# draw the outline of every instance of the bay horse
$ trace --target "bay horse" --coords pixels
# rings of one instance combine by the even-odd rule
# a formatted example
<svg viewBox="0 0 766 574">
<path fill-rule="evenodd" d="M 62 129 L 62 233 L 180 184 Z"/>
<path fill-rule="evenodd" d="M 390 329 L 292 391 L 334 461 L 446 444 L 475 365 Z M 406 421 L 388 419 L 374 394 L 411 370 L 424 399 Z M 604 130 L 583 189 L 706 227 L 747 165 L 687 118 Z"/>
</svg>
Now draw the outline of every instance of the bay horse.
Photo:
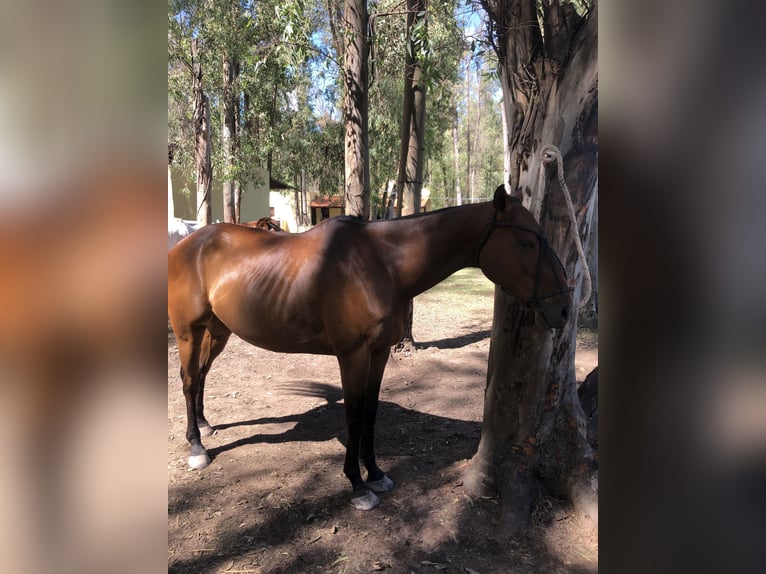
<svg viewBox="0 0 766 574">
<path fill-rule="evenodd" d="M 213 433 L 203 411 L 204 379 L 232 332 L 255 346 L 278 352 L 336 355 L 339 363 L 348 435 L 343 471 L 353 487 L 351 502 L 359 510 L 370 510 L 380 503 L 375 493 L 390 491 L 395 484 L 376 464 L 373 441 L 380 386 L 391 346 L 401 339 L 407 318 L 409 301 L 463 267 L 480 267 L 485 276 L 534 309 L 545 328 L 560 328 L 566 323 L 572 302 L 565 271 L 530 212 L 500 185 L 492 201 L 444 209 L 396 219 L 365 222 L 351 217 L 336 217 L 300 234 L 277 234 L 230 224 L 209 225 L 181 241 L 168 254 L 168 312 L 177 341 L 187 413 L 187 439 L 192 447 L 188 465 L 199 470 L 211 462 L 200 439 Z M 361 478 L 360 458 L 367 470 L 367 482 Z"/>
<path fill-rule="evenodd" d="M 283 232 L 284 230 L 270 217 L 264 217 L 257 220 L 241 223 L 242 226 L 270 231 Z"/>
</svg>

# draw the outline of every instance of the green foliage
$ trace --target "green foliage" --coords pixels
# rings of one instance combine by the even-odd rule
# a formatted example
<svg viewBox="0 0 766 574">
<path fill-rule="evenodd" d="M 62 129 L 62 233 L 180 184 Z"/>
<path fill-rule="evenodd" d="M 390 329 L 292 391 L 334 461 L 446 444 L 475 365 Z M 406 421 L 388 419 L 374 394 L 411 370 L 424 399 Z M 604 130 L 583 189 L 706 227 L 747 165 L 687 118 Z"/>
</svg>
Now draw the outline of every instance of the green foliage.
<svg viewBox="0 0 766 574">
<path fill-rule="evenodd" d="M 240 73 L 233 87 L 238 96 L 238 126 L 233 177 L 246 181 L 254 177 L 256 169 L 271 164 L 273 177 L 293 183 L 302 171 L 322 194 L 343 193 L 344 129 L 339 111 L 342 95 L 342 54 L 338 54 L 329 26 L 331 14 L 341 42 L 346 31 L 337 15 L 342 13 L 342 0 L 168 0 L 168 143 L 174 145 L 176 163 L 192 173 L 194 158 L 192 111 L 191 38 L 199 39 L 204 88 L 210 99 L 214 179 L 221 182 L 223 164 L 220 142 L 223 90 L 222 55 L 239 62 Z M 465 178 L 465 119 L 481 101 L 484 111 L 480 130 L 471 137 L 482 137 L 480 189 L 494 189 L 502 175 L 502 128 L 497 100 L 496 65 L 491 61 L 492 51 L 474 40 L 475 50 L 465 32 L 468 20 L 453 3 L 435 2 L 411 30 L 415 54 L 423 68 L 426 87 L 426 162 L 425 185 L 430 188 L 435 207 L 454 203 L 454 178 Z M 369 129 L 370 175 L 373 207 L 379 203 L 389 180 L 395 179 L 399 152 L 407 21 L 400 0 L 369 1 L 369 14 L 376 14 L 371 56 L 372 83 L 369 93 Z M 466 53 L 479 60 L 484 77 L 482 93 L 466 96 L 464 82 Z M 451 126 L 456 113 L 460 116 L 460 169 L 454 171 Z M 465 194 L 468 182 L 461 183 Z"/>
</svg>

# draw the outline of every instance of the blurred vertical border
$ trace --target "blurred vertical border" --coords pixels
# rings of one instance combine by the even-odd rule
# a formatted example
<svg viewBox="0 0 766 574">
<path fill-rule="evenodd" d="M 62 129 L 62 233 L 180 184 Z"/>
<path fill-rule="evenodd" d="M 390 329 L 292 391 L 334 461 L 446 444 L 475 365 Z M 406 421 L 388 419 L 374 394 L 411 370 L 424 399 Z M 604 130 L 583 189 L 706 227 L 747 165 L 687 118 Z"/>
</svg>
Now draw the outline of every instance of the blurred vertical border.
<svg viewBox="0 0 766 574">
<path fill-rule="evenodd" d="M 165 238 L 166 72 L 164 49 L 167 25 L 162 5 L 155 2 L 5 0 L 0 21 L 0 357 L 0 436 L 4 437 L 0 477 L 0 572 L 161 572 L 166 566 L 166 360 L 162 346 L 166 284 Z"/>
<path fill-rule="evenodd" d="M 3 438 L 0 497 L 0 572 L 150 572 L 166 569 L 166 371 L 162 343 L 165 299 L 166 69 L 165 65 L 166 18 L 155 2 L 5 0 L 0 25 L 0 429 Z M 762 571 L 763 516 L 766 507 L 766 303 L 764 152 L 766 84 L 761 19 L 746 2 L 630 2 L 620 0 L 600 4 L 600 310 L 600 397 L 600 567 L 603 572 Z"/>
<path fill-rule="evenodd" d="M 764 185 L 766 122 L 766 55 L 759 17 L 746 2 L 721 3 L 709 1 L 631 2 L 603 2 L 600 7 L 600 282 L 600 401 L 600 567 L 603 572 L 762 572 L 766 471 L 766 189 Z"/>
</svg>

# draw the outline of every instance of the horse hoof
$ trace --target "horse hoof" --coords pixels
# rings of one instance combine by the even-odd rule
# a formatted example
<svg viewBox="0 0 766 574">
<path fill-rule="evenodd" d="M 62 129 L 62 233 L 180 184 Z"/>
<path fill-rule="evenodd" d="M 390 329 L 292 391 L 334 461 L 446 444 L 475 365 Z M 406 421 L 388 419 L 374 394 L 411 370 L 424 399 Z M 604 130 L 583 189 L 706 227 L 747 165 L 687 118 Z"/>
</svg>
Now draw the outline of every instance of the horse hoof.
<svg viewBox="0 0 766 574">
<path fill-rule="evenodd" d="M 372 491 L 376 493 L 380 493 L 387 492 L 391 491 L 394 487 L 395 483 L 386 475 L 384 475 L 383 478 L 376 481 L 366 482 L 365 485 Z"/>
<path fill-rule="evenodd" d="M 208 424 L 209 425 L 198 425 L 199 430 L 201 437 L 208 437 L 213 435 L 214 431 L 212 427 Z"/>
<path fill-rule="evenodd" d="M 189 457 L 188 463 L 191 468 L 197 470 L 207 467 L 210 463 L 210 457 L 205 453 L 197 455 L 193 455 Z"/>
<path fill-rule="evenodd" d="M 372 491 L 365 491 L 365 492 L 352 498 L 351 502 L 357 510 L 367 511 L 376 508 L 380 503 L 379 499 Z"/>
</svg>

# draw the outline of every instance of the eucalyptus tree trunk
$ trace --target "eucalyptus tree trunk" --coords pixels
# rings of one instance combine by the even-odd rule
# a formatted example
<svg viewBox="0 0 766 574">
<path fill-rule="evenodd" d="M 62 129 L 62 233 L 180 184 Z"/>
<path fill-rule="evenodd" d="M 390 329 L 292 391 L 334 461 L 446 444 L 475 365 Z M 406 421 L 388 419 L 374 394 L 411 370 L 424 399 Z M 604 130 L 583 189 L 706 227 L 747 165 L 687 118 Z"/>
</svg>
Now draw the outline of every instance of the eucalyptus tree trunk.
<svg viewBox="0 0 766 574">
<path fill-rule="evenodd" d="M 470 203 L 474 203 L 474 194 L 471 185 L 472 159 L 471 117 L 470 110 L 471 88 L 470 59 L 466 58 L 465 76 L 466 88 L 466 117 L 465 121 L 466 141 L 466 191 L 469 195 Z"/>
<path fill-rule="evenodd" d="M 581 295 L 582 275 L 572 234 L 579 233 L 587 246 L 597 191 L 597 6 L 584 17 L 578 16 L 570 4 L 542 2 L 543 34 L 537 26 L 521 25 L 537 21 L 535 1 L 501 0 L 481 0 L 492 21 L 493 39 L 499 62 L 503 96 L 509 104 L 508 127 L 512 189 L 523 194 L 525 205 L 540 212 L 538 217 L 553 249 L 558 253 L 575 288 L 573 303 L 578 304 Z M 502 502 L 503 524 L 513 530 L 526 526 L 535 497 L 542 493 L 570 499 L 577 509 L 597 521 L 597 459 L 587 440 L 585 418 L 577 396 L 574 361 L 577 326 L 575 312 L 564 328 L 551 332 L 539 328 L 532 312 L 497 288 L 485 396 L 483 431 L 480 444 L 463 480 L 469 493 L 498 495 Z M 548 177 L 542 188 L 537 187 L 541 148 L 548 143 L 558 146 L 563 156 L 564 170 L 579 227 L 571 230 L 555 164 L 546 168 Z"/>
<path fill-rule="evenodd" d="M 420 212 L 425 156 L 425 127 L 426 85 L 421 61 L 417 56 L 417 47 L 413 33 L 417 26 L 425 26 L 425 17 L 426 5 L 425 0 L 407 0 L 407 41 L 408 45 L 405 56 L 405 70 L 401 135 L 400 158 L 397 180 L 397 186 L 399 197 L 397 216 L 408 215 Z"/>
<path fill-rule="evenodd" d="M 239 67 L 237 62 L 233 60 L 230 54 L 225 53 L 223 57 L 223 71 L 222 126 L 221 141 L 224 160 L 223 203 L 223 214 L 224 222 L 238 223 L 237 212 L 237 201 L 236 190 L 233 178 L 237 119 L 237 95 L 234 89 L 234 83 L 239 73 Z"/>
<path fill-rule="evenodd" d="M 397 217 L 421 212 L 421 199 L 425 158 L 425 124 L 426 84 L 421 60 L 418 56 L 414 33 L 416 26 L 426 26 L 425 18 L 426 4 L 425 0 L 407 0 L 407 47 L 406 51 L 400 155 L 397 183 L 399 198 L 397 209 Z M 393 347 L 393 352 L 409 354 L 416 349 L 412 332 L 413 318 L 413 301 L 409 300 L 408 317 L 403 338 Z"/>
<path fill-rule="evenodd" d="M 197 210 L 197 220 L 200 226 L 209 225 L 212 220 L 212 210 L 211 197 L 212 175 L 210 131 L 210 105 L 208 96 L 204 92 L 202 79 L 203 75 L 200 58 L 198 38 L 191 40 L 193 81 L 193 95 L 194 103 L 193 120 L 195 139 L 195 159 Z"/>
<path fill-rule="evenodd" d="M 504 96 L 500 103 L 501 111 L 502 128 L 503 138 L 503 180 L 506 185 L 506 191 L 510 192 L 509 185 L 511 178 L 511 169 L 510 130 L 509 119 L 511 116 L 511 103 L 510 99 Z"/>
<path fill-rule="evenodd" d="M 345 89 L 343 106 L 345 130 L 344 152 L 345 182 L 345 214 L 369 220 L 370 210 L 370 191 L 368 129 L 368 48 L 367 34 L 368 14 L 366 0 L 345 0 L 344 9 L 345 36 L 344 79 Z"/>
<path fill-rule="evenodd" d="M 462 205 L 462 193 L 460 181 L 459 164 L 459 121 L 457 109 L 455 107 L 455 114 L 453 120 L 452 132 L 454 160 L 454 172 L 455 182 L 454 186 L 455 196 L 455 205 Z"/>
<path fill-rule="evenodd" d="M 479 160 L 482 154 L 481 145 L 484 138 L 481 137 L 482 99 L 481 98 L 482 92 L 481 71 L 477 67 L 476 74 L 476 87 L 475 91 L 476 97 L 476 105 L 475 124 L 473 141 L 469 144 L 471 147 L 471 156 L 473 160 L 470 164 L 468 179 L 468 185 L 470 189 L 470 195 L 472 203 L 476 201 L 476 183 Z"/>
</svg>

